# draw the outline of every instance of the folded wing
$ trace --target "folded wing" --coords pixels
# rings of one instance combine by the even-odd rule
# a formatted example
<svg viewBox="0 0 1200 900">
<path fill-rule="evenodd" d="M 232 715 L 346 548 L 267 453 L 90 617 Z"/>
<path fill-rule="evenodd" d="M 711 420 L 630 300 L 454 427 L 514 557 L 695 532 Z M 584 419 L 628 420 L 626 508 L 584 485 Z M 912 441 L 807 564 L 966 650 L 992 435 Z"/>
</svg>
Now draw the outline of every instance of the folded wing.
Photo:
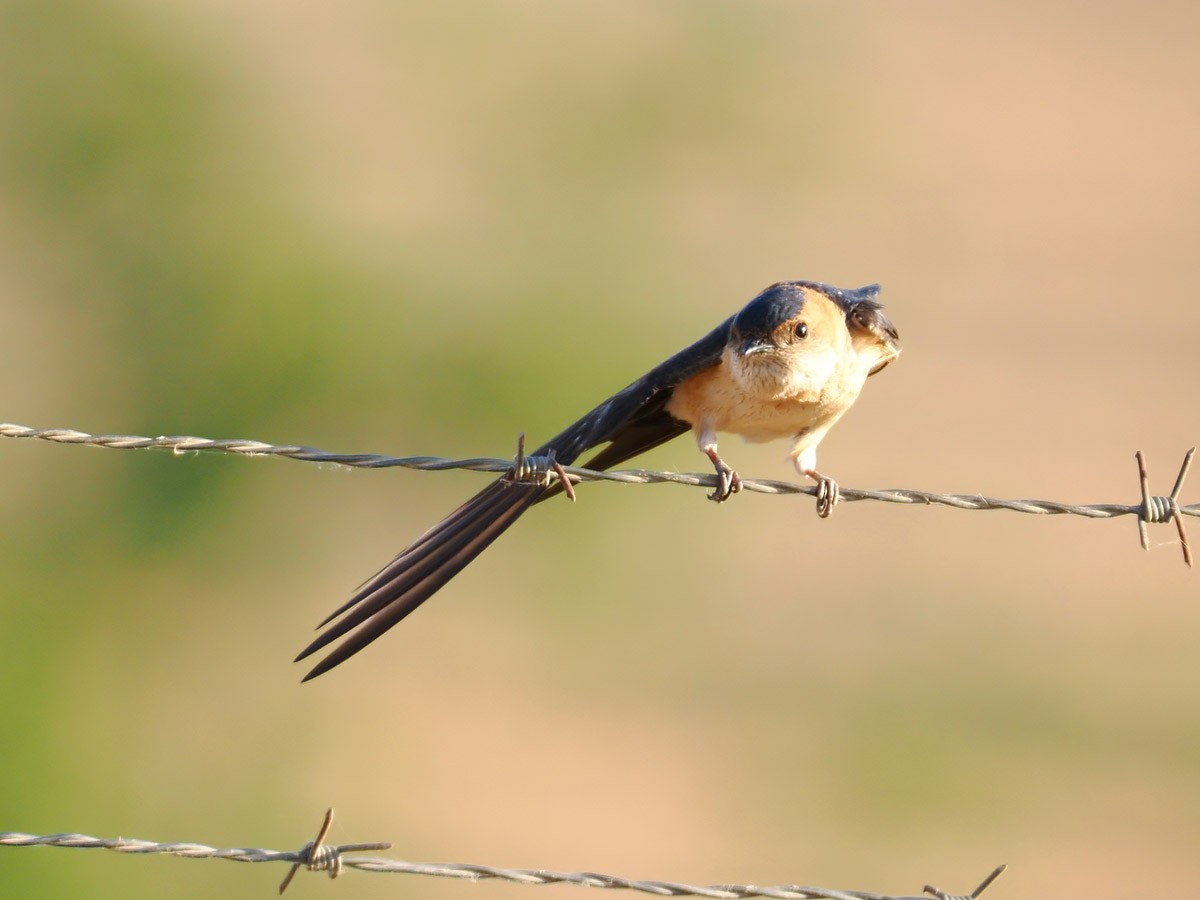
<svg viewBox="0 0 1200 900">
<path fill-rule="evenodd" d="M 325 630 L 297 656 L 298 662 L 341 638 L 345 638 L 304 677 L 307 681 L 340 664 L 384 634 L 435 593 L 502 534 L 529 506 L 561 491 L 561 487 L 520 482 L 503 477 L 482 490 L 414 542 L 371 578 L 343 605 L 320 624 Z M 689 426 L 665 412 L 672 388 L 690 375 L 719 363 L 729 330 L 729 320 L 701 340 L 677 354 L 613 396 L 533 452 L 537 456 L 553 455 L 560 464 L 571 465 L 584 453 L 602 444 L 608 445 L 586 463 L 587 467 L 601 470 L 613 467 L 688 430 Z"/>
</svg>

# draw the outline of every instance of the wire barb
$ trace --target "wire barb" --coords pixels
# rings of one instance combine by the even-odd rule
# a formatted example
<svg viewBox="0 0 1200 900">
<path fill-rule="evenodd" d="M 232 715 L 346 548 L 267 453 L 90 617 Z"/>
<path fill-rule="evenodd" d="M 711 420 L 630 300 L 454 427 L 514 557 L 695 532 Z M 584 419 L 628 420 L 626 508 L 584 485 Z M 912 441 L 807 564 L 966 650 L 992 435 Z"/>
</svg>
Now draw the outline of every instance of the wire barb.
<svg viewBox="0 0 1200 900">
<path fill-rule="evenodd" d="M 1007 864 L 1002 864 L 995 868 L 969 895 L 953 895 L 930 885 L 924 887 L 925 892 L 940 900 L 975 900 L 1007 869 Z"/>
<path fill-rule="evenodd" d="M 1163 523 L 1173 520 L 1179 535 L 1184 560 L 1189 569 L 1194 564 L 1187 535 L 1182 516 L 1183 511 L 1178 504 L 1178 497 L 1196 451 L 1195 446 L 1186 453 L 1175 483 L 1169 496 L 1151 496 L 1148 487 L 1148 475 L 1143 453 L 1140 449 L 1134 454 L 1138 465 L 1142 500 L 1137 519 L 1141 544 L 1143 550 L 1149 550 L 1147 523 Z"/>
<path fill-rule="evenodd" d="M 517 451 L 510 469 L 503 475 L 506 480 L 519 483 L 529 483 L 548 487 L 553 475 L 557 477 L 565 494 L 573 502 L 577 501 L 571 478 L 563 465 L 557 461 L 553 449 L 546 456 L 525 456 L 525 433 L 519 433 Z"/>
<path fill-rule="evenodd" d="M 631 484 L 669 483 L 710 488 L 720 487 L 716 475 L 636 470 L 599 471 L 559 464 L 552 456 L 525 456 L 523 434 L 519 440 L 517 457 L 510 461 L 492 458 L 451 459 L 440 457 L 395 457 L 376 454 L 339 454 L 300 445 L 276 445 L 254 440 L 215 440 L 193 436 L 151 437 L 124 435 L 93 435 L 70 429 L 40 429 L 9 423 L 0 423 L 0 437 L 20 438 L 121 449 L 167 449 L 179 455 L 191 451 L 223 452 L 244 456 L 278 456 L 296 460 L 371 469 L 401 467 L 424 471 L 459 469 L 498 473 L 512 481 L 548 484 L 557 476 L 568 498 L 576 495 L 571 482 L 604 481 Z M 1173 520 L 1179 533 L 1186 564 L 1193 565 L 1182 516 L 1200 516 L 1200 504 L 1179 506 L 1178 496 L 1196 448 L 1186 455 L 1171 496 L 1163 498 L 1149 496 L 1142 454 L 1138 452 L 1143 498 L 1139 504 L 1070 504 L 1057 501 L 991 498 L 975 494 L 950 494 L 912 489 L 866 490 L 840 487 L 839 502 L 870 501 L 911 505 L 940 505 L 962 510 L 1004 510 L 1035 515 L 1072 515 L 1096 519 L 1130 515 L 1138 517 L 1143 548 L 1149 548 L 1145 525 Z M 770 495 L 801 494 L 819 497 L 821 488 L 783 481 L 741 479 L 742 490 Z"/>
<path fill-rule="evenodd" d="M 322 824 L 315 839 L 307 844 L 297 854 L 298 859 L 293 864 L 279 886 L 279 894 L 283 895 L 297 872 L 302 866 L 311 871 L 328 871 L 330 879 L 335 879 L 341 874 L 343 867 L 342 852 L 388 849 L 393 845 L 387 842 L 360 843 L 337 846 L 329 846 L 324 843 L 333 821 L 334 811 L 332 807 L 327 810 Z"/>
</svg>

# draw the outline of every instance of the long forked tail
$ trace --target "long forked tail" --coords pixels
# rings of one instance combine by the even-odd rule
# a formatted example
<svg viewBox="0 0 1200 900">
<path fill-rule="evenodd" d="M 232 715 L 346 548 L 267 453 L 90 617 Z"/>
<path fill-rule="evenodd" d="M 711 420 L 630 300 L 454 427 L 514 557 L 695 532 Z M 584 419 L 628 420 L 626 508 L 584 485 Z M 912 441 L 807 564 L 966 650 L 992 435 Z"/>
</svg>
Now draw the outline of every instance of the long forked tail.
<svg viewBox="0 0 1200 900">
<path fill-rule="evenodd" d="M 302 660 L 340 638 L 349 635 L 308 673 L 303 680 L 308 681 L 338 665 L 384 634 L 443 586 L 502 534 L 528 507 L 553 489 L 547 485 L 503 479 L 494 482 L 460 507 L 403 551 L 358 590 L 350 600 L 324 620 L 319 627 L 328 626 L 295 660 Z"/>
</svg>

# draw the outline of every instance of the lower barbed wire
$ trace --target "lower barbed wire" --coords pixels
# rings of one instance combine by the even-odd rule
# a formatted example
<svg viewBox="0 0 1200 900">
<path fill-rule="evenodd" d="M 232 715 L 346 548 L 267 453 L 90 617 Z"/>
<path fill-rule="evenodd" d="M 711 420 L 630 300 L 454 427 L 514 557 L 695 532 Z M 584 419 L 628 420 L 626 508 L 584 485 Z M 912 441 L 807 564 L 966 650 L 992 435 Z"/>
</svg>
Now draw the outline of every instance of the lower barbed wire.
<svg viewBox="0 0 1200 900">
<path fill-rule="evenodd" d="M 857 890 L 842 890 L 796 885 L 763 886 L 730 884 L 701 886 L 671 881 L 631 879 L 591 872 L 559 872 L 543 869 L 502 868 L 476 864 L 432 864 L 345 854 L 370 850 L 391 849 L 388 842 L 357 843 L 334 846 L 324 843 L 333 821 L 333 809 L 328 809 L 316 838 L 297 851 L 278 851 L 255 848 L 217 848 L 197 843 L 163 843 L 127 838 L 104 839 L 77 833 L 61 833 L 41 836 L 17 832 L 0 832 L 0 847 L 44 846 L 75 849 L 104 849 L 137 855 L 164 854 L 192 858 L 213 858 L 252 863 L 283 862 L 291 865 L 278 890 L 283 894 L 300 868 L 325 872 L 335 878 L 347 867 L 362 871 L 473 880 L 491 879 L 529 885 L 564 884 L 595 888 L 628 890 L 662 896 L 691 896 L 728 900 L 763 897 L 778 900 L 929 900 L 918 895 L 896 895 Z M 941 900 L 974 900 L 1006 867 L 999 866 L 969 895 L 953 895 L 926 886 L 926 892 Z"/>
</svg>

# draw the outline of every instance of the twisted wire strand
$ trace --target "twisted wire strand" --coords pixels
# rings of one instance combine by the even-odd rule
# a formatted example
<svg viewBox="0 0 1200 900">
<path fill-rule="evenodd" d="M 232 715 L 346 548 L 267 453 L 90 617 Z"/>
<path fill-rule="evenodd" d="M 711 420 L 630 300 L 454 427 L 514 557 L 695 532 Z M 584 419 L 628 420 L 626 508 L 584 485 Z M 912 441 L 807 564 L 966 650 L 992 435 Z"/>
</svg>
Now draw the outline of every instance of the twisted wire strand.
<svg viewBox="0 0 1200 900">
<path fill-rule="evenodd" d="M 77 833 L 64 833 L 41 836 L 17 832 L 0 832 L 0 846 L 22 847 L 39 846 L 84 849 L 105 849 L 135 855 L 164 854 L 193 858 L 213 858 L 252 863 L 283 862 L 318 870 L 327 870 L 333 878 L 343 866 L 363 871 L 475 880 L 492 879 L 527 885 L 568 884 L 592 888 L 622 889 L 668 897 L 691 896 L 728 900 L 763 897 L 775 900 L 930 900 L 916 895 L 886 895 L 867 891 L 841 890 L 795 885 L 766 886 L 746 885 L 718 885 L 700 886 L 671 881 L 639 880 L 590 872 L 564 872 L 496 867 L 476 864 L 424 864 L 378 857 L 341 855 L 353 850 L 388 848 L 388 844 L 356 844 L 334 847 L 321 844 L 332 814 L 327 812 L 326 823 L 318 840 L 296 851 L 278 851 L 256 848 L 216 848 L 193 842 L 164 843 L 128 838 L 105 839 Z M 1000 873 L 1000 867 L 971 895 L 952 895 L 927 887 L 927 892 L 946 900 L 975 897 Z M 281 893 L 290 882 L 294 869 L 281 886 Z"/>
<path fill-rule="evenodd" d="M 64 444 L 78 444 L 116 449 L 165 449 L 180 455 L 190 452 L 222 452 L 245 456 L 269 456 L 367 469 L 401 467 L 425 471 L 461 469 L 502 474 L 513 469 L 512 460 L 482 457 L 458 459 L 430 456 L 395 457 L 380 454 L 336 453 L 301 445 L 277 445 L 255 440 L 213 439 L 191 436 L 171 436 L 95 435 L 71 429 L 39 429 L 11 423 L 0 423 L 0 437 L 25 438 Z M 1072 515 L 1099 519 L 1129 515 L 1142 516 L 1146 511 L 1144 504 L 1073 504 L 1050 500 L 993 498 L 975 494 L 951 494 L 913 489 L 868 490 L 842 487 L 839 494 L 842 501 L 873 501 L 912 505 L 940 505 L 962 510 L 1003 510 L 1036 515 Z M 669 483 L 710 488 L 718 486 L 715 475 L 642 470 L 597 471 L 565 465 L 562 470 L 574 480 L 643 484 Z M 797 494 L 816 496 L 818 488 L 785 481 L 742 479 L 743 490 L 772 495 Z M 1169 498 L 1153 498 L 1152 521 L 1163 521 L 1170 510 L 1157 508 Z M 1176 505 L 1172 507 L 1184 516 L 1200 516 L 1200 504 Z"/>
</svg>

